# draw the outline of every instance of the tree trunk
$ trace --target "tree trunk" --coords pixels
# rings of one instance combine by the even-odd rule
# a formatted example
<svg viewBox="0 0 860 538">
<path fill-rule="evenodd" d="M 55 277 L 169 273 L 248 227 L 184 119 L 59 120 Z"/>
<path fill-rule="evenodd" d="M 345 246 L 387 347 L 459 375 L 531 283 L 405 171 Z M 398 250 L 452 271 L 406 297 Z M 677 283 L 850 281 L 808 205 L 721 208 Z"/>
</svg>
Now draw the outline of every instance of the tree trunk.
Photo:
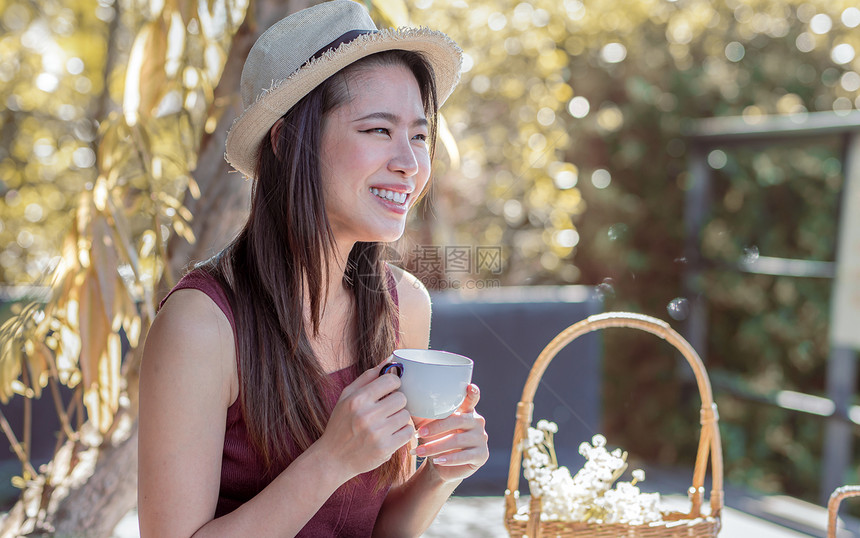
<svg viewBox="0 0 860 538">
<path fill-rule="evenodd" d="M 128 392 L 132 404 L 119 422 L 125 430 L 89 450 L 79 443 L 67 442 L 50 465 L 54 470 L 54 484 L 50 486 L 35 482 L 23 492 L 21 498 L 1 522 L 0 538 L 28 535 L 109 537 L 121 518 L 135 507 L 137 499 L 137 398 L 138 370 L 126 372 Z M 237 92 L 243 64 L 251 47 L 261 32 L 285 15 L 317 3 L 321 0 L 258 0 L 253 3 L 242 25 L 235 35 L 222 77 L 215 91 L 217 107 L 226 102 L 225 109 L 213 133 L 205 135 L 201 143 L 195 179 L 201 191 L 201 197 L 196 200 L 187 195 L 185 203 L 194 216 L 192 229 L 197 240 L 192 246 L 177 236 L 173 237 L 168 247 L 169 265 L 166 286 L 192 261 L 206 259 L 226 245 L 244 221 L 249 203 L 250 184 L 232 170 L 223 157 L 227 131 L 241 111 L 241 99 Z M 46 496 L 51 498 L 46 513 L 36 514 L 40 499 Z"/>
<path fill-rule="evenodd" d="M 178 235 L 173 236 L 168 247 L 168 255 L 171 261 L 171 281 L 180 275 L 189 262 L 205 260 L 222 249 L 234 236 L 244 222 L 249 206 L 250 184 L 224 160 L 225 143 L 228 131 L 234 120 L 242 111 L 241 97 L 237 91 L 245 58 L 261 32 L 288 14 L 321 2 L 321 0 L 289 0 L 285 2 L 273 0 L 259 0 L 251 5 L 256 12 L 249 12 L 245 22 L 234 37 L 233 44 L 220 82 L 215 92 L 215 106 L 224 106 L 225 110 L 212 134 L 205 135 L 201 143 L 198 165 L 194 175 L 201 191 L 201 197 L 195 200 L 187 193 L 184 203 L 194 216 L 193 228 L 197 241 L 191 245 Z"/>
</svg>

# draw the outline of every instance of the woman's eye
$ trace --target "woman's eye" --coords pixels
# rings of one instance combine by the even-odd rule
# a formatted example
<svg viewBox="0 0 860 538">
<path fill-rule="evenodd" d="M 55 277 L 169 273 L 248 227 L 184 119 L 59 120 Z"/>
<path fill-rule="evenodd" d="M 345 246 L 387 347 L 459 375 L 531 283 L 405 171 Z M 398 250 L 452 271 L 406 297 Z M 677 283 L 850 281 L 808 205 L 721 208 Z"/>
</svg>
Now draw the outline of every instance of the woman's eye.
<svg viewBox="0 0 860 538">
<path fill-rule="evenodd" d="M 376 128 L 374 128 L 363 131 L 363 132 L 368 133 L 376 133 L 380 134 L 389 135 L 390 133 L 389 129 L 380 127 Z"/>
<path fill-rule="evenodd" d="M 413 138 L 417 140 L 424 141 L 426 142 L 427 138 L 427 135 L 423 134 L 418 134 L 413 137 Z"/>
</svg>

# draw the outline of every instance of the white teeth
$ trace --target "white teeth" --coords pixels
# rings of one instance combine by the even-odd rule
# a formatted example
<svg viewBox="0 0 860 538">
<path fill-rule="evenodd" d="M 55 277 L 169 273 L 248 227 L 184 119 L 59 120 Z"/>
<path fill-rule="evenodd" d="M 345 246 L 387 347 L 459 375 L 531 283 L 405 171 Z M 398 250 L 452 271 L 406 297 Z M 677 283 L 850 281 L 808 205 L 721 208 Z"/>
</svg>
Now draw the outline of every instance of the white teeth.
<svg viewBox="0 0 860 538">
<path fill-rule="evenodd" d="M 370 188 L 370 192 L 375 195 L 381 198 L 388 200 L 393 201 L 400 204 L 404 203 L 407 197 L 407 193 L 400 193 L 384 189 Z"/>
</svg>

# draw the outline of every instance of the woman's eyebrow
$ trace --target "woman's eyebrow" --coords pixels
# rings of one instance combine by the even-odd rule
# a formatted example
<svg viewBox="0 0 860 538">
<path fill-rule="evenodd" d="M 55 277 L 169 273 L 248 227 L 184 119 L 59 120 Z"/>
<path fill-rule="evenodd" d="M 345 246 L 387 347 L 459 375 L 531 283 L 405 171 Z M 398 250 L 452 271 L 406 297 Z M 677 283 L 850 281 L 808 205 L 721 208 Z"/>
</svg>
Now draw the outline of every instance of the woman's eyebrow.
<svg viewBox="0 0 860 538">
<path fill-rule="evenodd" d="M 379 111 L 381 112 L 374 112 L 353 120 L 354 123 L 372 119 L 381 119 L 394 124 L 400 123 L 400 117 L 394 113 Z M 410 126 L 428 126 L 428 120 L 423 117 L 415 119 Z"/>
</svg>

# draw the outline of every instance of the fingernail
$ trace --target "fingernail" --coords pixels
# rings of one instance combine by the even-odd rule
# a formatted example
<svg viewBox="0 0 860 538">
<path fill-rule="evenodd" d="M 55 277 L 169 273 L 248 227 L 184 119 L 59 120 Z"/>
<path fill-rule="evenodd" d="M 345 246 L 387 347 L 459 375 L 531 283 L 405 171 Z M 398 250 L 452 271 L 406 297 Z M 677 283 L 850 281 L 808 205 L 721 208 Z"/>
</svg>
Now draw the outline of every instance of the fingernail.
<svg viewBox="0 0 860 538">
<path fill-rule="evenodd" d="M 477 387 L 473 385 L 469 385 L 468 390 L 473 393 L 477 393 L 478 391 Z"/>
<path fill-rule="evenodd" d="M 437 457 L 432 460 L 434 462 L 432 463 L 440 464 L 444 463 L 447 461 L 445 457 Z"/>
<path fill-rule="evenodd" d="M 425 436 L 429 435 L 429 428 L 425 427 L 421 427 L 418 432 L 419 436 Z"/>
<path fill-rule="evenodd" d="M 419 457 L 423 456 L 426 452 L 426 449 L 423 447 L 419 447 L 416 449 L 414 449 L 415 455 L 419 456 Z"/>
<path fill-rule="evenodd" d="M 410 455 L 416 455 L 416 448 L 415 450 L 414 448 L 409 450 Z"/>
</svg>

